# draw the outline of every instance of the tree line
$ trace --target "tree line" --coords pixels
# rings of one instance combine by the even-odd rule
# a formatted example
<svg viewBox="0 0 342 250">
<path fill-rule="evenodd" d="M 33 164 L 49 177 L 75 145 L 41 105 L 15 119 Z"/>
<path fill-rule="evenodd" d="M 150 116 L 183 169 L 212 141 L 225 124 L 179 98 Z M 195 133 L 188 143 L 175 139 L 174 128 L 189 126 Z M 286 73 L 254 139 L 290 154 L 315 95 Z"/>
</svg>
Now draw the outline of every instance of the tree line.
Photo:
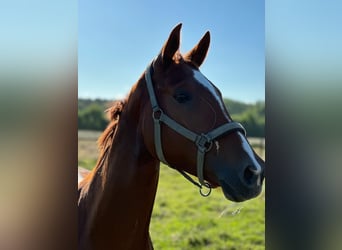
<svg viewBox="0 0 342 250">
<path fill-rule="evenodd" d="M 244 103 L 226 98 L 224 98 L 224 102 L 232 118 L 236 121 L 241 123 L 245 127 L 247 131 L 247 135 L 253 137 L 265 137 L 265 103 L 261 101 L 251 104 Z M 92 99 L 82 99 L 78 99 L 78 128 L 86 130 L 96 130 L 100 131 L 104 130 L 108 123 L 107 117 L 104 111 L 109 108 L 112 102 L 107 100 L 99 99 L 92 100 Z"/>
</svg>

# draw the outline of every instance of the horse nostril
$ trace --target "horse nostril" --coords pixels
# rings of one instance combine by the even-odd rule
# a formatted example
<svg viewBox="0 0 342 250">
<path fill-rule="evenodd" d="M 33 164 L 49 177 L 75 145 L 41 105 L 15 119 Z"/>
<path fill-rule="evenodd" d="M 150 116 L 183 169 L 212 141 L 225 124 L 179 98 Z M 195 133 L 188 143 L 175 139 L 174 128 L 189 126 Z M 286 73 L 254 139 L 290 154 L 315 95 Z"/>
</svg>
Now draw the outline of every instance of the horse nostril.
<svg viewBox="0 0 342 250">
<path fill-rule="evenodd" d="M 258 175 L 253 167 L 253 166 L 248 165 L 245 169 L 243 175 L 243 179 L 244 181 L 247 185 L 251 185 L 255 184 L 255 183 L 259 177 L 258 176 L 260 175 Z"/>
</svg>

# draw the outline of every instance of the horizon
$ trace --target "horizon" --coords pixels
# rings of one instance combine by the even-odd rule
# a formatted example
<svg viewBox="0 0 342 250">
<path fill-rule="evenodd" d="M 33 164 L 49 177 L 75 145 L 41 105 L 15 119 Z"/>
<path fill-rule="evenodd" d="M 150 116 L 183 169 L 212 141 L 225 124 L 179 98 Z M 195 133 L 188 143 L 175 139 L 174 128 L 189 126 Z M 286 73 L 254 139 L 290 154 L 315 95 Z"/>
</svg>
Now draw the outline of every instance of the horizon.
<svg viewBox="0 0 342 250">
<path fill-rule="evenodd" d="M 125 98 L 111 99 L 99 97 L 91 98 L 93 97 L 82 97 L 78 96 L 78 100 L 81 99 L 85 100 L 98 101 L 96 100 L 103 101 L 113 102 L 124 99 L 126 98 L 124 97 Z M 247 102 L 230 98 L 228 97 L 224 97 L 223 95 L 223 99 L 227 99 L 234 102 L 237 102 L 249 105 L 254 105 L 259 102 L 261 102 L 265 103 L 265 100 L 257 100 L 253 102 Z M 126 97 L 129 95 L 127 93 L 127 95 Z"/>
</svg>

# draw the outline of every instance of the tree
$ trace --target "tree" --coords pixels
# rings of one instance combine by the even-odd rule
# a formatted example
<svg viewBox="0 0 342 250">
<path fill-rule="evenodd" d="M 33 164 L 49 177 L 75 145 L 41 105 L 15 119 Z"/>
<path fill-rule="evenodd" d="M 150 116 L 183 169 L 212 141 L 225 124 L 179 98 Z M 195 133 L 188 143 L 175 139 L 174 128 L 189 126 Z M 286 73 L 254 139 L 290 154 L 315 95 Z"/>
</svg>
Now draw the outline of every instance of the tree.
<svg viewBox="0 0 342 250">
<path fill-rule="evenodd" d="M 86 107 L 85 109 L 78 112 L 78 125 L 79 129 L 96 130 L 104 130 L 107 125 L 108 121 L 105 118 L 103 109 L 97 104 L 93 103 Z"/>
</svg>

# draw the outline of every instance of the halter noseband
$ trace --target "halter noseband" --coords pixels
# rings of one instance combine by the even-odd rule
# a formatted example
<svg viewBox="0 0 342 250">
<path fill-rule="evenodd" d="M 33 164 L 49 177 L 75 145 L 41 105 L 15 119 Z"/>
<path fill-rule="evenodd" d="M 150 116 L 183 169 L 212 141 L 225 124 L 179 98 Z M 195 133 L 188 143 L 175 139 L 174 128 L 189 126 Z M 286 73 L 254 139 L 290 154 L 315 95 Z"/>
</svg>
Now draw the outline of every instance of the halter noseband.
<svg viewBox="0 0 342 250">
<path fill-rule="evenodd" d="M 204 133 L 200 134 L 195 133 L 184 127 L 165 114 L 158 104 L 155 94 L 152 81 L 153 61 L 148 67 L 145 72 L 145 78 L 152 108 L 152 115 L 154 122 L 154 130 L 155 146 L 157 155 L 160 161 L 168 165 L 163 153 L 161 138 L 161 128 L 160 124 L 162 122 L 169 127 L 181 135 L 194 142 L 197 147 L 197 175 L 199 183 L 193 180 L 187 173 L 182 170 L 176 169 L 178 171 L 188 180 L 200 188 L 200 192 L 202 196 L 209 196 L 211 192 L 211 187 L 209 183 L 204 180 L 203 171 L 204 165 L 204 161 L 205 153 L 209 151 L 212 148 L 213 140 L 218 137 L 224 134 L 229 132 L 240 131 L 246 135 L 246 132 L 244 128 L 241 124 L 236 122 L 232 122 L 226 123 L 216 128 L 205 134 Z M 209 189 L 205 194 L 202 190 L 203 186 Z"/>
</svg>

